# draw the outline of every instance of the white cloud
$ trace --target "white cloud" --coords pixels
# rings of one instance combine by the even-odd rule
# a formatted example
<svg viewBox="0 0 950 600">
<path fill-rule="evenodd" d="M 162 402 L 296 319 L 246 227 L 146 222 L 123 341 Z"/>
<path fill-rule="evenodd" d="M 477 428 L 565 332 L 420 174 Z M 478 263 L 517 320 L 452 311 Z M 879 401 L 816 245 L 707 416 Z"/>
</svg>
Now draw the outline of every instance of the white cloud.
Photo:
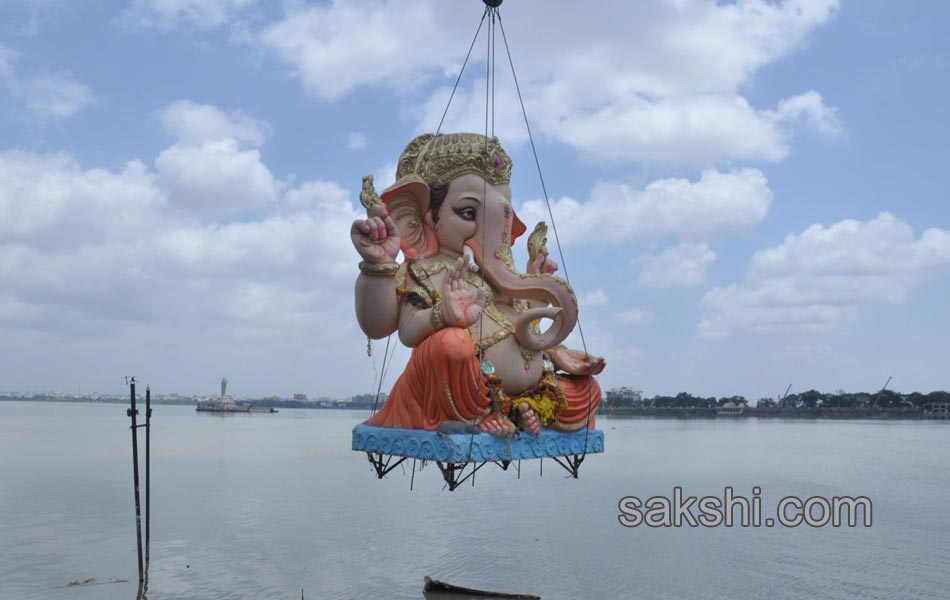
<svg viewBox="0 0 950 600">
<path fill-rule="evenodd" d="M 19 91 L 29 110 L 42 117 L 62 118 L 71 116 L 92 103 L 95 98 L 90 88 L 76 79 L 70 74 L 65 72 L 34 77 L 19 83 Z"/>
<path fill-rule="evenodd" d="M 154 184 L 154 177 L 142 163 L 135 161 L 127 163 L 121 173 L 113 173 L 100 169 L 82 170 L 77 162 L 67 154 L 41 154 L 14 151 L 0 154 L 0 240 L 52 248 L 82 245 L 98 239 L 129 239 L 141 234 L 145 221 L 155 217 L 165 199 Z"/>
<path fill-rule="evenodd" d="M 595 99 L 605 90 L 617 97 L 632 92 L 655 96 L 735 90 L 760 68 L 798 48 L 815 28 L 827 22 L 839 5 L 839 0 L 788 0 L 776 3 L 748 0 L 735 4 L 722 4 L 709 0 L 656 1 L 618 4 L 591 3 L 582 11 L 570 12 L 574 5 L 563 0 L 543 2 L 547 10 L 538 10 L 540 3 L 525 2 L 501 7 L 514 58 L 529 79 L 548 79 L 552 90 L 574 105 Z M 319 97 L 338 97 L 362 85 L 382 83 L 398 86 L 397 78 L 415 79 L 435 72 L 454 77 L 465 55 L 474 32 L 480 10 L 445 11 L 437 0 L 421 0 L 408 7 L 402 2 L 386 0 L 359 4 L 335 2 L 327 6 L 292 8 L 283 19 L 263 32 L 262 40 L 292 65 L 307 89 Z M 483 61 L 483 48 L 475 48 L 472 61 Z M 573 87 L 570 82 L 584 82 L 587 86 Z M 424 32 L 425 44 L 418 43 Z"/>
<path fill-rule="evenodd" d="M 238 110 L 226 112 L 212 105 L 198 104 L 188 100 L 179 100 L 171 104 L 162 111 L 161 118 L 164 127 L 184 144 L 200 144 L 204 142 L 232 139 L 258 146 L 262 144 L 271 131 L 269 124 Z"/>
<path fill-rule="evenodd" d="M 541 84 L 538 89 L 526 90 L 528 106 L 533 107 L 530 116 L 539 123 L 541 131 L 579 149 L 587 159 L 610 163 L 643 161 L 701 166 L 718 163 L 748 160 L 775 162 L 786 158 L 790 152 L 789 140 L 797 127 L 809 127 L 830 138 L 842 132 L 834 109 L 826 106 L 820 94 L 812 91 L 780 101 L 775 110 L 758 110 L 738 93 L 696 93 L 667 97 L 654 97 L 632 93 L 607 101 L 576 106 L 566 101 Z M 467 89 L 456 91 L 446 121 L 450 129 L 483 132 L 485 120 L 484 79 L 478 79 Z M 494 125 L 504 144 L 516 147 L 528 138 L 517 96 L 510 83 L 503 81 L 496 91 Z M 433 128 L 439 123 L 451 92 L 449 87 L 436 91 L 425 105 L 419 120 L 418 134 Z"/>
<path fill-rule="evenodd" d="M 740 334 L 839 333 L 846 331 L 858 317 L 862 305 L 874 303 L 901 303 L 914 287 L 937 270 L 950 268 L 950 231 L 935 228 L 926 230 L 918 239 L 909 224 L 886 212 L 869 221 L 844 220 L 829 227 L 814 224 L 799 235 L 789 235 L 781 245 L 759 251 L 751 259 L 745 283 L 714 288 L 702 298 L 703 316 L 697 330 L 701 337 L 718 339 Z"/>
<path fill-rule="evenodd" d="M 235 140 L 228 139 L 220 141 L 207 142 L 199 146 L 188 146 L 177 144 L 161 152 L 155 163 L 161 188 L 167 193 L 172 205 L 189 210 L 231 212 L 264 209 L 276 202 L 281 186 L 261 160 L 261 156 L 258 150 L 241 150 Z"/>
<path fill-rule="evenodd" d="M 374 184 L 378 192 L 382 192 L 387 187 L 395 183 L 396 180 L 397 164 L 393 162 L 382 166 L 374 171 Z"/>
<path fill-rule="evenodd" d="M 95 95 L 89 87 L 78 80 L 68 71 L 38 74 L 24 78 L 17 72 L 16 63 L 20 58 L 20 53 L 0 43 L 0 80 L 10 91 L 13 97 L 25 105 L 30 112 L 41 119 L 55 119 L 69 117 L 95 102 Z"/>
<path fill-rule="evenodd" d="M 592 159 L 614 161 L 654 161 L 666 163 L 681 163 L 701 166 L 723 161 L 748 160 L 778 161 L 789 153 L 785 138 L 772 121 L 753 108 L 745 98 L 731 94 L 712 95 L 704 94 L 684 98 L 650 99 L 637 96 L 624 97 L 589 110 L 583 110 L 570 115 L 554 115 L 550 128 L 559 139 L 577 146 Z"/>
<path fill-rule="evenodd" d="M 624 324 L 632 325 L 649 324 L 654 322 L 655 316 L 653 312 L 647 309 L 641 308 L 631 308 L 618 313 L 616 317 L 617 322 Z"/>
<path fill-rule="evenodd" d="M 162 32 L 179 29 L 211 30 L 229 22 L 253 4 L 256 0 L 134 0 L 120 15 L 118 22 L 129 29 L 154 29 Z"/>
<path fill-rule="evenodd" d="M 833 111 L 814 90 L 779 101 L 775 109 L 755 109 L 740 92 L 759 69 L 799 48 L 814 29 L 827 22 L 838 8 L 839 0 L 746 0 L 736 3 L 697 0 L 663 1 L 587 4 L 582 12 L 565 2 L 521 3 L 503 7 L 502 12 L 530 114 L 539 131 L 574 146 L 593 159 L 617 161 L 653 161 L 701 166 L 739 160 L 777 161 L 787 156 L 794 127 L 809 126 L 829 135 L 841 130 Z M 420 130 L 435 130 L 451 89 L 443 87 L 420 104 L 418 86 L 429 78 L 451 83 L 463 59 L 478 18 L 478 11 L 446 11 L 434 0 L 411 3 L 384 1 L 356 5 L 338 2 L 325 6 L 292 8 L 283 19 L 262 31 L 259 41 L 285 61 L 310 95 L 326 100 L 336 100 L 362 87 L 383 85 L 411 97 L 408 106 L 419 106 Z M 495 127 L 518 142 L 523 138 L 520 113 L 502 52 L 496 97 Z M 463 84 L 452 105 L 462 107 L 449 115 L 446 130 L 472 129 L 472 119 L 484 110 L 469 110 L 484 102 L 484 81 Z M 483 53 L 475 51 L 470 68 L 478 75 Z"/>
<path fill-rule="evenodd" d="M 273 342 L 309 336 L 311 343 L 327 343 L 352 323 L 352 286 L 357 258 L 346 233 L 356 214 L 350 195 L 332 182 L 305 182 L 283 194 L 281 200 L 258 220 L 199 224 L 184 214 L 165 210 L 166 192 L 160 188 L 160 177 L 140 162 L 130 162 L 121 172 L 82 168 L 70 155 L 7 152 L 0 155 L 0 323 L 5 340 L 14 332 L 49 332 L 68 340 L 78 330 L 105 339 L 127 326 L 150 333 L 153 341 L 166 338 L 186 345 L 201 338 L 203 344 L 250 338 Z"/>
<path fill-rule="evenodd" d="M 452 97 L 452 87 L 443 87 L 435 90 L 421 107 L 412 107 L 407 111 L 418 119 L 416 130 L 417 134 L 435 131 L 442 119 L 444 112 L 445 117 L 441 132 L 460 131 L 485 132 L 485 78 L 477 78 L 468 88 L 460 86 Z M 494 133 L 505 147 L 510 150 L 529 140 L 519 100 L 512 81 L 500 76 L 496 81 L 495 100 L 495 114 L 490 116 L 490 125 L 494 127 Z M 527 106 L 535 107 L 543 104 L 531 96 L 531 92 L 525 91 L 528 95 Z M 533 122 L 540 116 L 532 109 L 531 116 Z M 451 96 L 452 101 L 446 114 L 446 105 Z"/>
<path fill-rule="evenodd" d="M 163 197 L 154 184 L 154 177 L 141 162 L 128 162 L 120 173 L 97 169 L 83 170 L 73 158 L 64 154 L 37 154 L 13 151 L 0 154 L 0 275 L 7 306 L 16 309 L 6 313 L 10 320 L 0 321 L 0 328 L 73 331 L 87 325 L 87 319 L 106 318 L 119 322 L 128 316 L 130 309 L 116 292 L 141 279 L 141 250 L 152 228 L 163 228 L 161 213 Z"/>
<path fill-rule="evenodd" d="M 585 203 L 567 197 L 552 201 L 552 210 L 558 223 L 572 223 L 561 236 L 562 243 L 628 243 L 671 236 L 686 240 L 705 240 L 724 233 L 747 230 L 758 224 L 767 213 L 773 196 L 766 179 L 760 171 L 752 169 L 740 169 L 725 173 L 707 169 L 697 182 L 675 178 L 653 181 L 641 190 L 626 184 L 603 183 L 596 186 Z M 545 219 L 549 215 L 542 200 L 526 201 L 517 211 L 526 224 Z"/>
<path fill-rule="evenodd" d="M 161 188 L 167 192 L 171 205 L 191 211 L 236 212 L 266 209 L 276 202 L 280 194 L 282 185 L 262 162 L 260 152 L 255 148 L 242 148 L 242 142 L 254 146 L 262 143 L 270 131 L 269 125 L 241 111 L 224 111 L 212 105 L 198 104 L 188 100 L 179 100 L 166 107 L 161 114 L 162 124 L 180 140 L 163 151 L 155 162 Z"/>
<path fill-rule="evenodd" d="M 15 76 L 15 64 L 19 57 L 19 53 L 1 44 L 0 45 L 0 80 L 9 80 Z"/>
<path fill-rule="evenodd" d="M 368 141 L 366 135 L 360 132 L 351 131 L 346 134 L 346 148 L 353 150 L 362 150 L 367 147 Z"/>
<path fill-rule="evenodd" d="M 47 22 L 51 21 L 60 13 L 68 11 L 71 7 L 70 3 L 65 0 L 8 0 L 0 2 L 4 9 L 5 29 L 16 32 L 20 36 L 29 37 L 36 36 Z"/>
<path fill-rule="evenodd" d="M 608 304 L 608 297 L 605 291 L 601 289 L 597 289 L 591 291 L 586 294 L 578 301 L 581 306 L 604 306 Z"/>
<path fill-rule="evenodd" d="M 812 90 L 802 94 L 782 100 L 775 111 L 769 115 L 776 123 L 789 125 L 800 124 L 809 126 L 824 136 L 833 137 L 842 134 L 842 127 L 837 117 L 836 110 L 825 105 L 821 96 L 818 92 Z"/>
<path fill-rule="evenodd" d="M 306 181 L 297 187 L 286 192 L 280 206 L 282 212 L 302 212 L 318 210 L 322 207 L 347 205 L 350 193 L 336 182 L 328 181 Z"/>
<path fill-rule="evenodd" d="M 184 273 L 198 280 L 219 277 L 229 277 L 263 285 L 269 280 L 318 277 L 336 279 L 343 265 L 350 262 L 352 255 L 346 234 L 354 216 L 352 207 L 347 201 L 339 204 L 328 202 L 315 206 L 311 211 L 285 215 L 277 215 L 246 223 L 213 224 L 202 226 L 179 226 L 164 232 L 157 240 L 160 258 L 170 273 Z M 348 264 L 345 268 L 348 274 L 353 266 Z"/>
<path fill-rule="evenodd" d="M 290 65 L 295 75 L 310 94 L 325 100 L 337 100 L 360 86 L 383 83 L 399 89 L 407 89 L 433 69 L 440 72 L 450 71 L 458 59 L 458 33 L 463 22 L 462 11 L 447 10 L 432 1 L 410 3 L 398 2 L 371 2 L 361 3 L 335 2 L 326 6 L 309 6 L 292 9 L 284 19 L 267 27 L 260 35 L 260 41 Z M 444 51 L 454 46 L 453 52 Z"/>
<path fill-rule="evenodd" d="M 655 288 L 686 287 L 698 285 L 706 280 L 706 268 L 716 260 L 716 254 L 711 251 L 706 243 L 682 243 L 665 249 L 657 254 L 645 254 L 634 259 L 633 263 L 641 268 L 637 283 L 641 286 Z"/>
</svg>

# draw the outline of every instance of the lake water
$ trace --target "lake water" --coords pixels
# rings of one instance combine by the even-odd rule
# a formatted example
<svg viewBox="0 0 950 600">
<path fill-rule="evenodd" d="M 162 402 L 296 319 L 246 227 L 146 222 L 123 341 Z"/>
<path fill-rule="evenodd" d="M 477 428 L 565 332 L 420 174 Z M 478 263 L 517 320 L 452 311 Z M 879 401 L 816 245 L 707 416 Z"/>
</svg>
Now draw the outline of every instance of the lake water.
<svg viewBox="0 0 950 600">
<path fill-rule="evenodd" d="M 477 473 L 476 485 L 445 492 L 435 464 L 415 473 L 414 489 L 410 492 L 410 469 L 398 468 L 382 481 L 376 480 L 364 455 L 350 451 L 350 429 L 369 413 L 319 410 L 283 410 L 276 414 L 230 415 L 197 414 L 191 406 L 153 406 L 150 599 L 299 598 L 302 588 L 308 598 L 420 598 L 424 575 L 470 587 L 540 594 L 545 599 L 745 599 L 943 599 L 950 596 L 950 510 L 950 422 L 598 419 L 606 435 L 606 454 L 588 456 L 576 481 L 552 462 L 523 461 L 521 475 L 489 466 Z M 130 599 L 135 597 L 137 576 L 129 421 L 121 405 L 0 402 L 0 599 Z M 774 506 L 783 496 L 867 496 L 874 502 L 872 527 L 680 528 L 621 527 L 617 502 L 624 496 L 670 496 L 675 485 L 687 495 L 722 495 L 726 485 L 747 496 L 760 485 L 763 514 L 774 514 Z M 121 583 L 67 588 L 69 581 L 128 579 Z"/>
</svg>

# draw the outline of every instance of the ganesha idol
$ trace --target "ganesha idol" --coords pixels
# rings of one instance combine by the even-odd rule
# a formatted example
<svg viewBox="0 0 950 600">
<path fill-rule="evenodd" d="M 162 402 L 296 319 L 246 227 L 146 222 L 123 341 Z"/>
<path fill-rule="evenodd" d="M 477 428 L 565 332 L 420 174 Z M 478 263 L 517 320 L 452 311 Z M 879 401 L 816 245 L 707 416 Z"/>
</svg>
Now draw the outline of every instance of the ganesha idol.
<svg viewBox="0 0 950 600">
<path fill-rule="evenodd" d="M 554 274 L 558 267 L 548 256 L 543 221 L 528 239 L 529 260 L 524 274 L 515 268 L 511 244 L 527 230 L 513 210 L 509 183 L 513 164 L 497 139 L 468 133 L 417 136 L 404 150 L 399 160 L 395 184 L 377 196 L 371 177 L 364 178 L 361 200 L 367 210 L 367 218 L 354 221 L 350 236 L 362 259 L 355 289 L 357 321 L 370 339 L 384 338 L 397 330 L 402 343 L 413 349 L 407 366 L 379 411 L 365 423 L 372 426 L 430 430 L 479 430 L 502 438 L 519 432 L 538 436 L 544 427 L 566 433 L 594 426 L 594 414 L 602 394 L 594 376 L 604 370 L 605 360 L 561 345 L 577 323 L 577 298 L 568 284 Z M 396 260 L 401 250 L 405 259 L 401 264 Z"/>
</svg>

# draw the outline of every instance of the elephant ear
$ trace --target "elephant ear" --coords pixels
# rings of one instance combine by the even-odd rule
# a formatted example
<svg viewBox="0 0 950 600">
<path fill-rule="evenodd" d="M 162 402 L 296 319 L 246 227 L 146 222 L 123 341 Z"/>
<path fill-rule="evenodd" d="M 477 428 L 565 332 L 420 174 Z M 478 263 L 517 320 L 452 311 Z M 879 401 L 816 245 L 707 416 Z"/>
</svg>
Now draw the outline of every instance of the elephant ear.
<svg viewBox="0 0 950 600">
<path fill-rule="evenodd" d="M 401 250 L 406 257 L 412 259 L 436 255 L 438 251 L 438 241 L 434 230 L 429 226 L 425 216 L 429 208 L 430 194 L 428 185 L 420 178 L 412 176 L 398 182 L 382 194 L 382 200 L 395 224 L 401 238 Z"/>
</svg>

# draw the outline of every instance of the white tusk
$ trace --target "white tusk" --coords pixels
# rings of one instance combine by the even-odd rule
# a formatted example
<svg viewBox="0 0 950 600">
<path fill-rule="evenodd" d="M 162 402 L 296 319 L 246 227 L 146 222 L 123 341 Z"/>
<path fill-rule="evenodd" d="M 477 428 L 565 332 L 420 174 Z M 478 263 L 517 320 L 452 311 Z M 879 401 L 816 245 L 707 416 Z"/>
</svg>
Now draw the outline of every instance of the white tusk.
<svg viewBox="0 0 950 600">
<path fill-rule="evenodd" d="M 478 272 L 479 268 L 476 262 L 474 254 L 472 250 L 469 246 L 463 246 L 463 255 L 468 256 L 470 260 L 469 261 L 469 269 L 473 272 Z"/>
</svg>

